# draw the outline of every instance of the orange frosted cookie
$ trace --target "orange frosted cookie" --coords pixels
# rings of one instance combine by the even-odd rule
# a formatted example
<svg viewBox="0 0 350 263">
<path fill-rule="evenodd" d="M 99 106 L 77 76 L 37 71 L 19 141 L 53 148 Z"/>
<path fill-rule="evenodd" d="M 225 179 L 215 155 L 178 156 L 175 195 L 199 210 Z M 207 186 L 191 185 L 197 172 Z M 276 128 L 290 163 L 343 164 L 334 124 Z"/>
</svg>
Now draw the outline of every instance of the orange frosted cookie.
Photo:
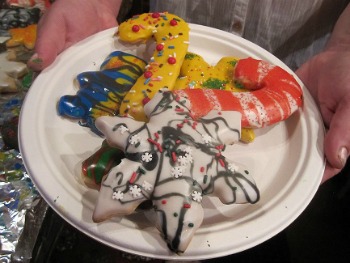
<svg viewBox="0 0 350 263">
<path fill-rule="evenodd" d="M 10 38 L 6 43 L 6 47 L 13 47 L 21 45 L 23 45 L 28 49 L 33 49 L 35 45 L 37 29 L 37 25 L 33 24 L 28 26 L 24 28 L 19 28 L 9 29 L 9 32 L 11 36 L 11 40 Z"/>
</svg>

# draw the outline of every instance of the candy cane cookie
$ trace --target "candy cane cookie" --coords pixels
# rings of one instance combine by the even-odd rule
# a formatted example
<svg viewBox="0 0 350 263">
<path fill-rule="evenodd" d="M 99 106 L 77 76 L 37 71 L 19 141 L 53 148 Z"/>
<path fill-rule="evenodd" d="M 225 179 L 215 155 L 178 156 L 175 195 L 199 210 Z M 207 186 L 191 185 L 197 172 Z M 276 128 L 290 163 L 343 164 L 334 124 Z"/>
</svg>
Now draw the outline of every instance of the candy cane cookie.
<svg viewBox="0 0 350 263">
<path fill-rule="evenodd" d="M 121 105 L 120 110 L 121 115 L 127 114 L 138 120 L 147 120 L 144 111 L 143 106 L 160 89 L 165 87 L 172 90 L 178 76 L 188 48 L 189 40 L 189 25 L 182 19 L 174 14 L 164 13 L 147 13 L 136 16 L 120 24 L 117 34 L 120 40 L 130 43 L 136 43 L 145 42 L 153 37 L 156 43 L 156 47 L 152 57 L 149 62 L 143 75 L 140 76 L 130 91 L 125 97 Z"/>
<path fill-rule="evenodd" d="M 228 111 L 233 110 L 242 113 L 242 127 L 247 128 L 259 128 L 274 124 L 285 120 L 303 105 L 303 92 L 301 87 L 295 78 L 289 73 L 280 67 L 261 60 L 250 58 L 245 58 L 238 61 L 235 67 L 233 74 L 235 81 L 246 89 L 238 92 L 216 89 L 185 89 L 173 91 L 180 96 L 185 96 L 191 104 L 190 108 L 193 116 L 197 118 L 204 116 L 212 110 L 217 110 Z"/>
</svg>

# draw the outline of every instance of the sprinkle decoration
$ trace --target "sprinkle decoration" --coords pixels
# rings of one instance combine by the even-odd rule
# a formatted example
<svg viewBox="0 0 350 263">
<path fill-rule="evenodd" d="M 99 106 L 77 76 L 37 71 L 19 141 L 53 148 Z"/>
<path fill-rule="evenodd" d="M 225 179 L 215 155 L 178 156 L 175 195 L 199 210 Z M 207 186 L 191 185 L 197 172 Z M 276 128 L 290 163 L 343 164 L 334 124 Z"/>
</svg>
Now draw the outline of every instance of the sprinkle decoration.
<svg viewBox="0 0 350 263">
<path fill-rule="evenodd" d="M 171 27 L 172 26 L 175 26 L 179 23 L 174 19 L 173 18 L 170 22 Z"/>
<path fill-rule="evenodd" d="M 156 49 L 158 51 L 162 51 L 164 49 L 164 45 L 162 44 L 157 44 Z"/>
<path fill-rule="evenodd" d="M 132 28 L 133 33 L 134 32 L 138 32 L 140 30 L 140 26 L 138 25 L 134 25 Z"/>
<path fill-rule="evenodd" d="M 176 58 L 174 57 L 169 57 L 168 59 L 168 63 L 171 64 L 175 64 L 176 62 Z"/>
<path fill-rule="evenodd" d="M 144 77 L 147 79 L 152 77 L 153 73 L 150 71 L 145 71 L 144 73 Z"/>
</svg>

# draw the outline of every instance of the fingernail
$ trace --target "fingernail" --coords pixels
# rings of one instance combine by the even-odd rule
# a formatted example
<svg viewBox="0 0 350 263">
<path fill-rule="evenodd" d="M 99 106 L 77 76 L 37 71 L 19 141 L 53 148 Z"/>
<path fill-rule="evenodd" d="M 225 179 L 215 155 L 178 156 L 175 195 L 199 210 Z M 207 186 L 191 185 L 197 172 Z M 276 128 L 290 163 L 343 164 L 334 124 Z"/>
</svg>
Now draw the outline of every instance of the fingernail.
<svg viewBox="0 0 350 263">
<path fill-rule="evenodd" d="M 42 59 L 40 58 L 39 57 L 37 53 L 33 54 L 33 55 L 30 60 L 32 62 L 37 64 L 41 64 L 42 63 Z"/>
<path fill-rule="evenodd" d="M 338 157 L 343 167 L 345 166 L 348 156 L 348 151 L 346 147 L 342 147 L 339 152 Z"/>
<path fill-rule="evenodd" d="M 42 64 L 43 60 L 39 57 L 37 53 L 36 53 L 29 59 L 28 63 L 31 68 L 35 70 L 41 70 L 42 66 Z"/>
</svg>

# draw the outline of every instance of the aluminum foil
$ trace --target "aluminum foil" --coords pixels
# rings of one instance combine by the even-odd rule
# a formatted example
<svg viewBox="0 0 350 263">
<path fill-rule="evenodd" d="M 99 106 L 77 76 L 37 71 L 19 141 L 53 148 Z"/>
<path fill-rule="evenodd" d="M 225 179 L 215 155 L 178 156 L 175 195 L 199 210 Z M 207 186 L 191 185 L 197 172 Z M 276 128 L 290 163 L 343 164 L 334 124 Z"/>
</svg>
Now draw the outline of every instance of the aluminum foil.
<svg viewBox="0 0 350 263">
<path fill-rule="evenodd" d="M 30 262 L 32 249 L 34 245 L 47 205 L 42 200 L 26 171 L 22 159 L 20 152 L 13 145 L 9 146 L 2 135 L 0 137 L 0 232 L 0 262 Z M 0 113 L 0 126 L 2 130 L 8 127 L 8 123 L 13 123 L 12 120 L 18 117 L 23 100 L 24 94 L 17 94 L 9 96 L 1 96 L 0 103 L 1 112 Z M 16 135 L 18 131 L 14 127 L 13 134 L 15 140 L 18 140 Z M 21 239 L 21 235 L 26 231 L 25 239 Z M 33 216 L 38 214 L 40 216 Z"/>
</svg>

